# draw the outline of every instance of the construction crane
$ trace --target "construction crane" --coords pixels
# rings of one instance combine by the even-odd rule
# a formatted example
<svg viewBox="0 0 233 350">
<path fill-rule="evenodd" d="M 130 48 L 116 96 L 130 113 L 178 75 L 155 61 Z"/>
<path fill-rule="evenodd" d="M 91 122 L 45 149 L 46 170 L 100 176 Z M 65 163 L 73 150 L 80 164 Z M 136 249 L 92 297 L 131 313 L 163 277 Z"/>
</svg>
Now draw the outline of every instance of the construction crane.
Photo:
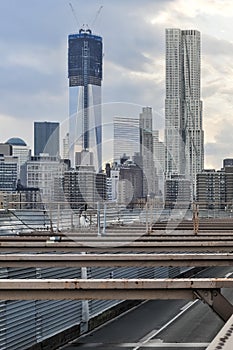
<svg viewBox="0 0 233 350">
<path fill-rule="evenodd" d="M 81 25 L 80 24 L 77 16 L 73 6 L 71 2 L 69 2 L 69 5 L 73 14 L 76 24 L 79 30 L 79 28 L 81 28 Z M 104 6 L 100 6 L 95 16 L 93 21 L 92 22 L 91 27 L 93 27 L 103 7 Z M 86 25 L 83 24 L 82 28 L 84 29 L 80 29 L 85 32 L 86 30 L 90 31 L 89 29 L 85 29 L 85 27 L 88 28 L 88 27 L 87 23 Z"/>
<path fill-rule="evenodd" d="M 69 2 L 69 6 L 70 6 L 72 12 L 76 22 L 78 29 L 80 28 L 80 24 L 78 20 L 77 16 L 72 4 Z"/>
<path fill-rule="evenodd" d="M 97 12 L 91 25 L 91 27 L 93 27 L 101 11 L 103 7 L 104 6 L 100 6 L 100 7 Z"/>
</svg>

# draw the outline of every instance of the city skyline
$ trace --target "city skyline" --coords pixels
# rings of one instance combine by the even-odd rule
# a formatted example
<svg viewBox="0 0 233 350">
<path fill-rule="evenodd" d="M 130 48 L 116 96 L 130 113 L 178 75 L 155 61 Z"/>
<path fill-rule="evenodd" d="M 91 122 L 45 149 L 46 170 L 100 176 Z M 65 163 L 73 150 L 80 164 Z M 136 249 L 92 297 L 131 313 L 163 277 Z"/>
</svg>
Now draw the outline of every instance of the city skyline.
<svg viewBox="0 0 233 350">
<path fill-rule="evenodd" d="M 104 50 L 105 56 L 103 98 L 104 103 L 117 102 L 138 105 L 138 111 L 144 106 L 152 106 L 154 113 L 155 128 L 161 130 L 164 126 L 165 66 L 165 28 L 176 27 L 183 29 L 198 29 L 202 34 L 202 98 L 204 105 L 204 120 L 206 160 L 205 167 L 220 168 L 222 158 L 232 157 L 231 149 L 232 103 L 232 92 L 233 84 L 231 80 L 233 48 L 231 40 L 231 25 L 233 14 L 233 5 L 231 1 L 186 1 L 182 0 L 170 1 L 146 1 L 142 3 L 135 0 L 133 8 L 130 1 L 101 1 L 72 1 L 80 23 L 92 23 L 99 6 L 103 5 L 102 11 L 93 28 L 93 33 L 101 35 L 104 39 Z M 64 1 L 48 0 L 45 5 L 34 1 L 23 0 L 18 8 L 17 1 L 11 0 L 0 5 L 2 15 L 1 26 L 2 37 L 0 43 L 3 55 L 0 70 L 2 78 L 1 83 L 0 118 L 2 135 L 0 140 L 4 142 L 11 137 L 22 137 L 32 148 L 33 120 L 58 121 L 62 123 L 68 118 L 67 65 L 67 34 L 79 32 L 68 4 Z"/>
</svg>

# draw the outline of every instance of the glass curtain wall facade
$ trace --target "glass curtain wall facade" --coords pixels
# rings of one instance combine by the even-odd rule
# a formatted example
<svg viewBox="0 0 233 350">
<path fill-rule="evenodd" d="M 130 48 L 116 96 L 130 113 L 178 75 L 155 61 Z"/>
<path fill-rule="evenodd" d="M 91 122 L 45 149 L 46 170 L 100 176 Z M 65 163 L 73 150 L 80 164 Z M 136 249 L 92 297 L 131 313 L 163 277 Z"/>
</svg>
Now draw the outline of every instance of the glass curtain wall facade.
<svg viewBox="0 0 233 350">
<path fill-rule="evenodd" d="M 113 132 L 114 136 L 113 149 L 113 156 L 115 162 L 120 163 L 120 160 L 124 155 L 129 156 L 132 160 L 132 158 L 136 152 L 137 154 L 140 150 L 139 119 L 133 118 L 126 118 L 117 116 L 113 118 Z"/>
<path fill-rule="evenodd" d="M 54 157 L 58 157 L 60 154 L 60 124 L 57 122 L 34 122 L 34 156 L 38 156 L 42 153 L 46 153 L 50 155 L 48 156 Z"/>
<path fill-rule="evenodd" d="M 93 35 L 89 29 L 85 30 L 81 29 L 78 34 L 71 34 L 68 38 L 68 67 L 69 89 L 69 155 L 73 168 L 75 163 L 75 152 L 90 151 L 94 153 L 94 160 L 96 168 L 100 170 L 102 166 L 102 109 L 101 105 L 102 99 L 101 93 L 102 73 L 102 62 L 103 52 L 102 37 Z"/>
</svg>

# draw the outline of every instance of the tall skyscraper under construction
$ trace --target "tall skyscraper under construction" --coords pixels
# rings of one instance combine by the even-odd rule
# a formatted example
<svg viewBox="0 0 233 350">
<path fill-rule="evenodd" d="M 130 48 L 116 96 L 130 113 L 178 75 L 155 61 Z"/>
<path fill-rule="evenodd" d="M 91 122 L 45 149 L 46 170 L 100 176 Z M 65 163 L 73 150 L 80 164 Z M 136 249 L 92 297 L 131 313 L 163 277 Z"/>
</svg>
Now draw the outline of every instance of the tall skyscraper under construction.
<svg viewBox="0 0 233 350">
<path fill-rule="evenodd" d="M 200 87 L 200 78 L 201 74 L 200 69 L 201 62 L 200 47 L 201 43 L 200 32 L 195 30 L 166 29 L 166 89 L 165 112 L 165 134 L 166 156 L 166 161 L 165 165 L 167 178 L 173 175 L 183 175 L 189 178 L 193 186 L 193 196 L 195 193 L 195 184 L 196 174 L 202 170 L 204 166 L 204 133 L 202 125 L 202 102 L 200 99 L 201 88 Z"/>
<path fill-rule="evenodd" d="M 68 67 L 69 89 L 69 156 L 71 161 L 71 165 L 75 166 L 75 152 L 88 151 L 93 152 L 96 169 L 100 170 L 102 165 L 102 123 L 101 106 L 102 98 L 101 94 L 102 72 L 102 62 L 103 52 L 102 37 L 93 35 L 90 29 L 80 29 L 79 33 L 69 35 L 68 40 Z"/>
</svg>

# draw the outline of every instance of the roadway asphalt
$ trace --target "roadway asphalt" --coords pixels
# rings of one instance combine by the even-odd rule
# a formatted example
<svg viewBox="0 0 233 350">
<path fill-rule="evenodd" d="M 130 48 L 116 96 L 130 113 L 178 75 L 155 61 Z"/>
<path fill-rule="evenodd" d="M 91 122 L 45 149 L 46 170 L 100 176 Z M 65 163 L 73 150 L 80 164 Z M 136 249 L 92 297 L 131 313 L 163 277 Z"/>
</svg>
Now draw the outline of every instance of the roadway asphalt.
<svg viewBox="0 0 233 350">
<path fill-rule="evenodd" d="M 178 300 L 157 300 L 145 302 L 139 306 L 132 309 L 120 316 L 95 330 L 78 338 L 60 349 L 69 350 L 95 349 L 102 350 L 145 350 L 149 349 L 164 350 L 179 350 L 183 349 L 192 350 L 204 350 L 222 327 L 224 323 L 220 319 L 207 305 L 198 300 L 193 302 Z M 198 275 L 198 277 L 223 277 L 232 272 L 233 274 L 233 267 L 221 268 L 217 267 L 215 268 L 210 268 Z M 224 295 L 233 303 L 233 294 L 232 290 L 225 290 Z"/>
</svg>

